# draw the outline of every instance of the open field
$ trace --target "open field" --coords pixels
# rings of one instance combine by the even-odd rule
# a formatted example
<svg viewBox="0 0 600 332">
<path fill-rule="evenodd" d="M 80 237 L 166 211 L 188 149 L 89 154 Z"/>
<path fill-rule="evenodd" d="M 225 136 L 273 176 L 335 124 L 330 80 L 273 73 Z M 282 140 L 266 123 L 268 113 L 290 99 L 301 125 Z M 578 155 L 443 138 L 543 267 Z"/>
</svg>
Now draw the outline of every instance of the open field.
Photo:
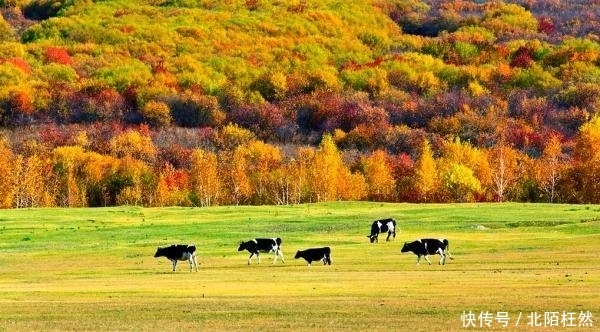
<svg viewBox="0 0 600 332">
<path fill-rule="evenodd" d="M 488 204 L 419 205 L 418 204 L 340 203 L 276 207 L 154 208 L 123 207 L 94 209 L 50 209 L 0 210 L 0 331 L 273 331 L 278 330 L 301 331 L 454 331 L 477 330 L 482 322 L 477 318 L 468 329 L 461 314 L 489 312 L 495 317 L 490 326 L 480 328 L 486 331 L 597 331 L 600 324 L 600 205 Z M 400 253 L 401 244 L 421 237 L 447 237 L 454 260 L 443 266 L 437 265 L 439 256 L 431 257 L 433 265 L 415 265 L 416 255 Z M 262 264 L 246 265 L 247 253 L 236 252 L 239 241 L 262 236 L 281 236 L 286 263 L 271 264 L 272 255 L 262 255 Z M 175 274 L 168 259 L 152 257 L 157 246 L 179 243 L 196 243 L 199 248 L 200 272 L 190 274 L 187 262 L 180 262 Z M 394 241 L 369 244 L 367 237 L 371 221 L 383 217 L 395 217 L 400 230 Z M 324 245 L 332 247 L 332 267 L 315 264 L 309 268 L 304 261 L 292 259 L 296 250 Z M 558 312 L 558 326 L 532 327 L 527 325 L 531 312 L 540 314 L 543 325 L 545 313 Z M 578 325 L 580 312 L 592 314 L 593 327 L 570 327 L 559 318 L 563 313 L 575 315 L 571 323 Z M 507 312 L 510 320 L 506 328 L 496 320 L 498 312 Z"/>
</svg>

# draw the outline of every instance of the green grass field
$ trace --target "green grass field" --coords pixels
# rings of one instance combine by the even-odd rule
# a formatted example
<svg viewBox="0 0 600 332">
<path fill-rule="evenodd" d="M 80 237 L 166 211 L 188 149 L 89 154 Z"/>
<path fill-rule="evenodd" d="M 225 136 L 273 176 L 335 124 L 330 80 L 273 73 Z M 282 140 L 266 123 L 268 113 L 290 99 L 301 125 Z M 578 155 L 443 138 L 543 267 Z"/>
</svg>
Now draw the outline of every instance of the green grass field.
<svg viewBox="0 0 600 332">
<path fill-rule="evenodd" d="M 121 207 L 93 209 L 48 209 L 0 210 L 0 331 L 277 331 L 464 331 L 468 330 L 503 331 L 597 331 L 600 324 L 600 205 L 488 204 L 446 204 L 434 205 L 355 203 L 339 203 L 275 207 L 155 208 Z M 416 255 L 399 253 L 402 243 L 422 237 L 447 237 L 454 259 L 443 266 L 436 265 L 440 256 L 431 257 L 433 265 L 416 265 Z M 262 255 L 262 264 L 247 265 L 248 253 L 236 252 L 239 241 L 264 236 L 281 236 L 286 262 L 271 265 L 272 255 Z M 167 258 L 152 258 L 156 247 L 174 243 L 195 243 L 199 248 L 200 271 L 191 273 L 186 262 L 180 262 L 174 274 Z M 367 238 L 371 221 L 383 217 L 395 217 L 400 230 L 394 241 L 370 244 Z M 304 261 L 293 259 L 296 250 L 325 245 L 332 247 L 333 266 L 314 264 L 309 269 Z M 538 323 L 545 323 L 544 316 L 569 315 L 572 321 L 558 321 L 557 326 L 535 327 L 526 325 L 532 312 L 542 315 Z M 593 326 L 578 326 L 581 313 L 591 313 Z M 482 326 L 478 316 L 488 311 L 493 317 L 491 327 Z M 510 320 L 506 328 L 496 319 L 499 312 L 507 312 Z M 475 322 L 460 317 L 464 313 L 474 315 Z M 549 317 L 547 325 L 555 324 Z"/>
</svg>

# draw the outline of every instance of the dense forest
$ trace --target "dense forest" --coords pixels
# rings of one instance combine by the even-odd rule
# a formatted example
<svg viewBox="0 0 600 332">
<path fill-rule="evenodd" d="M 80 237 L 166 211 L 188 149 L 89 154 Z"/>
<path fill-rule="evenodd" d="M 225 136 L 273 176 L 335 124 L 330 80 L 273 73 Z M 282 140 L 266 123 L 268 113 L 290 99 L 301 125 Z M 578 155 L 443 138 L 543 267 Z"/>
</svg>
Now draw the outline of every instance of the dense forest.
<svg viewBox="0 0 600 332">
<path fill-rule="evenodd" d="M 596 0 L 517 0 L 513 1 L 421 0 L 272 0 L 0 0 L 0 208 L 97 206 L 132 204 L 148 206 L 201 206 L 235 204 L 290 204 L 337 200 L 366 200 L 400 202 L 447 202 L 502 201 L 600 203 L 600 3 Z"/>
</svg>

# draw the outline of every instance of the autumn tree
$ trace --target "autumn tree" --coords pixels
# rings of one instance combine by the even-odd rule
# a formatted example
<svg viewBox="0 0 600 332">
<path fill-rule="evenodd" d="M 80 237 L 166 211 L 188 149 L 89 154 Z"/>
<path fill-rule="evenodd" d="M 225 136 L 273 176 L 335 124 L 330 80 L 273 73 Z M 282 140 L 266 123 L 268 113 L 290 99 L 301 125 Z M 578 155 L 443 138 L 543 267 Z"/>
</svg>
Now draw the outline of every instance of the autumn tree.
<svg viewBox="0 0 600 332">
<path fill-rule="evenodd" d="M 188 172 L 180 169 L 176 169 L 172 164 L 165 162 L 163 166 L 158 171 L 156 187 L 154 198 L 153 205 L 158 206 L 187 206 L 191 205 L 189 198 L 188 183 L 189 177 Z"/>
<path fill-rule="evenodd" d="M 560 183 L 568 164 L 567 163 L 566 155 L 563 151 L 562 143 L 560 137 L 555 134 L 550 136 L 543 150 L 541 158 L 537 159 L 536 165 L 534 171 L 534 176 L 540 188 L 546 196 L 550 203 L 554 203 L 559 196 L 559 183 Z"/>
<path fill-rule="evenodd" d="M 395 186 L 395 182 L 389 162 L 389 157 L 385 151 L 381 150 L 377 150 L 370 155 L 362 158 L 362 163 L 363 173 L 365 177 L 368 188 L 368 199 L 376 201 L 390 201 L 393 199 Z"/>
<path fill-rule="evenodd" d="M 576 184 L 574 190 L 578 203 L 600 203 L 600 116 L 594 116 L 591 120 L 581 126 L 575 142 L 574 153 L 575 165 L 571 173 L 572 179 Z"/>
<path fill-rule="evenodd" d="M 108 180 L 108 184 L 110 188 L 110 193 L 115 199 L 114 204 L 121 205 L 150 205 L 156 186 L 156 180 L 148 165 L 141 160 L 136 159 L 129 155 L 127 155 L 119 160 L 118 165 L 117 172 L 109 175 Z"/>
<path fill-rule="evenodd" d="M 472 169 L 462 164 L 452 163 L 440 174 L 442 185 L 448 190 L 453 202 L 469 202 L 474 200 L 474 196 L 482 191 L 482 187 L 480 182 L 474 175 Z"/>
<path fill-rule="evenodd" d="M 0 183 L 3 183 L 0 187 L 0 208 L 12 208 L 15 197 L 18 188 L 15 174 L 17 163 L 17 159 L 6 139 L 0 136 Z"/>
<path fill-rule="evenodd" d="M 79 146 L 62 146 L 55 148 L 52 152 L 54 170 L 59 180 L 60 191 L 58 193 L 57 202 L 60 206 L 71 207 L 78 207 L 86 205 L 85 192 L 81 190 L 78 181 L 77 170 L 84 155 L 84 150 Z"/>
<path fill-rule="evenodd" d="M 221 189 L 222 185 L 220 177 L 219 178 L 217 155 L 213 152 L 206 151 L 201 149 L 193 149 L 191 157 L 190 182 L 190 191 L 193 196 L 192 201 L 200 207 L 218 205 L 221 194 Z"/>
<path fill-rule="evenodd" d="M 228 203 L 238 205 L 247 201 L 251 195 L 252 190 L 248 172 L 248 162 L 246 158 L 246 150 L 245 145 L 239 145 L 232 151 L 223 151 L 220 155 L 221 164 L 219 169 L 220 173 L 220 177 L 223 184 L 223 189 L 225 193 L 225 201 Z"/>
<path fill-rule="evenodd" d="M 506 200 L 510 193 L 515 187 L 519 179 L 520 172 L 519 161 L 519 155 L 517 151 L 502 141 L 490 149 L 489 156 L 489 161 L 492 171 L 493 190 L 495 197 L 498 202 L 502 202 Z"/>
<path fill-rule="evenodd" d="M 415 163 L 414 170 L 414 175 L 413 182 L 415 191 L 418 192 L 419 200 L 423 202 L 429 202 L 433 200 L 433 198 L 437 191 L 439 186 L 439 180 L 436 163 L 430 143 L 426 138 L 422 143 L 418 158 Z"/>
<path fill-rule="evenodd" d="M 317 202 L 326 201 L 339 200 L 339 195 L 338 191 L 339 185 L 339 173 L 342 167 L 344 167 L 340 153 L 331 136 L 329 135 L 324 135 L 319 147 L 314 157 L 311 167 L 312 192 Z"/>
<path fill-rule="evenodd" d="M 274 203 L 273 197 L 269 197 L 268 187 L 270 178 L 270 172 L 278 168 L 283 160 L 280 149 L 277 147 L 259 140 L 253 140 L 245 146 L 240 147 L 243 154 L 246 160 L 247 166 L 247 173 L 252 191 L 251 200 L 256 204 L 265 204 Z"/>
<path fill-rule="evenodd" d="M 157 152 L 154 144 L 150 136 L 147 135 L 136 130 L 127 130 L 127 131 L 112 138 L 109 143 L 111 151 L 115 156 L 120 157 L 130 156 L 142 160 L 149 162 L 153 162 L 155 160 Z"/>
<path fill-rule="evenodd" d="M 348 166 L 343 163 L 342 156 L 335 143 L 331 135 L 324 135 L 320 144 L 312 159 L 309 172 L 311 192 L 316 201 L 353 200 L 358 200 L 364 198 L 367 193 L 367 187 L 365 179 L 363 175 L 359 173 L 352 173 Z"/>
<path fill-rule="evenodd" d="M 151 126 L 160 127 L 167 126 L 172 122 L 169 105 L 164 102 L 158 101 L 148 101 L 143 107 L 141 111 L 144 121 L 148 122 Z"/>
<path fill-rule="evenodd" d="M 444 186 L 450 193 L 452 200 L 457 201 L 471 201 L 477 198 L 484 198 L 483 194 L 492 184 L 492 172 L 486 151 L 475 147 L 467 142 L 462 142 L 458 137 L 453 140 L 444 142 L 442 146 L 441 156 L 438 160 L 438 168 Z"/>
<path fill-rule="evenodd" d="M 25 208 L 30 207 L 49 207 L 54 206 L 54 198 L 47 188 L 52 178 L 52 172 L 50 172 L 52 166 L 46 157 L 34 154 L 24 159 L 18 157 L 18 160 L 22 160 L 22 165 L 18 167 L 21 171 L 18 180 L 18 189 L 15 198 L 15 203 L 17 207 Z"/>
</svg>

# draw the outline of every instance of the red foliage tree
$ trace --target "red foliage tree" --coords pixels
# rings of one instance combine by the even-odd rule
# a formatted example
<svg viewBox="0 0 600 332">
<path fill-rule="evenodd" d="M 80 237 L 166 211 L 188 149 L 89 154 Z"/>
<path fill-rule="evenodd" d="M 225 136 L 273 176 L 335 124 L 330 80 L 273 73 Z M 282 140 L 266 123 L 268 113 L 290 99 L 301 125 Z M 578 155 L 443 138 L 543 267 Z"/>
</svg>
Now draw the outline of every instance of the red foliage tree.
<svg viewBox="0 0 600 332">
<path fill-rule="evenodd" d="M 61 47 L 49 46 L 44 53 L 46 62 L 62 64 L 66 65 L 70 65 L 73 61 L 67 50 Z"/>
<path fill-rule="evenodd" d="M 530 47 L 521 46 L 513 55 L 512 62 L 511 60 L 510 66 L 513 67 L 527 68 L 531 66 L 534 62 L 533 57 L 533 51 Z"/>
</svg>

